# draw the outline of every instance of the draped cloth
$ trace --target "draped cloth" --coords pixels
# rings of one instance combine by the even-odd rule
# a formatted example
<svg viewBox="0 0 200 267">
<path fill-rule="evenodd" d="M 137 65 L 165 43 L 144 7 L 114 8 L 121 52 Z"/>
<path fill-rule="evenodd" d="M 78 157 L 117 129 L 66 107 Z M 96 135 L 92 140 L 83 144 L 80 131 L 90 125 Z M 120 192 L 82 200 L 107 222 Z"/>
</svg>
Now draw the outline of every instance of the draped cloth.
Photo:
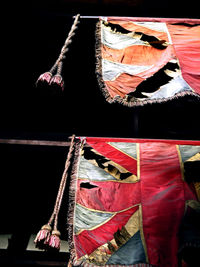
<svg viewBox="0 0 200 267">
<path fill-rule="evenodd" d="M 168 19 L 142 18 L 104 17 L 98 22 L 96 34 L 97 40 L 96 52 L 97 64 L 96 72 L 101 89 L 108 102 L 117 102 L 129 106 L 143 105 L 149 103 L 161 102 L 187 95 L 191 95 L 200 98 L 200 19 Z"/>
<path fill-rule="evenodd" d="M 200 152 L 200 141 L 154 140 L 111 138 L 94 138 L 86 137 L 83 142 L 77 141 L 76 150 L 72 171 L 70 190 L 70 204 L 68 220 L 69 240 L 72 266 L 126 266 L 145 267 L 149 266 L 164 267 L 178 267 L 178 257 L 186 247 L 200 247 L 200 235 L 199 230 L 200 220 L 199 185 L 200 179 L 199 174 Z"/>
</svg>

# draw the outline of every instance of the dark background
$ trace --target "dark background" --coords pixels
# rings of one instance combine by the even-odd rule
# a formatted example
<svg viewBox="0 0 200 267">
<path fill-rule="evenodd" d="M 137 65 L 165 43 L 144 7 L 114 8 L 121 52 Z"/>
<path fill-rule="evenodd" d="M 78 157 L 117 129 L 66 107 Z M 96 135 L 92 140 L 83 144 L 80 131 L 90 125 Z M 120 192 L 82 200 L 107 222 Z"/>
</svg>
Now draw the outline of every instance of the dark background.
<svg viewBox="0 0 200 267">
<path fill-rule="evenodd" d="M 175 139 L 185 139 L 200 140 L 199 108 L 200 104 L 194 97 L 188 96 L 161 104 L 147 105 L 143 107 L 130 108 L 117 104 L 110 104 L 106 102 L 98 86 L 95 73 L 95 25 L 98 20 L 82 19 L 64 62 L 63 75 L 65 82 L 65 91 L 60 95 L 54 95 L 36 88 L 35 83 L 40 74 L 46 72 L 51 68 L 58 56 L 73 22 L 73 16 L 79 13 L 83 15 L 153 17 L 198 18 L 199 14 L 198 1 L 149 1 L 145 0 L 125 1 L 68 1 L 64 0 L 50 1 L 37 1 L 7 1 L 2 10 L 3 15 L 1 41 L 2 46 L 1 53 L 3 71 L 1 73 L 0 106 L 0 138 L 50 140 L 67 141 L 72 134 L 79 136 L 117 137 Z M 41 226 L 47 222 L 53 208 L 68 149 L 63 147 L 29 146 L 0 144 L 0 185 L 1 191 L 0 195 L 1 211 L 0 229 L 1 233 L 13 233 L 9 248 L 12 257 L 1 251 L 0 257 L 4 258 L 1 264 L 10 262 L 11 257 L 13 264 L 22 264 L 29 256 L 29 263 L 33 264 L 33 255 L 27 256 L 24 253 L 30 233 L 37 233 Z M 65 196 L 60 218 L 60 227 L 63 239 L 67 239 L 66 226 L 67 196 Z M 47 255 L 46 259 L 51 259 L 53 255 Z M 56 256 L 58 261 L 62 259 Z"/>
</svg>

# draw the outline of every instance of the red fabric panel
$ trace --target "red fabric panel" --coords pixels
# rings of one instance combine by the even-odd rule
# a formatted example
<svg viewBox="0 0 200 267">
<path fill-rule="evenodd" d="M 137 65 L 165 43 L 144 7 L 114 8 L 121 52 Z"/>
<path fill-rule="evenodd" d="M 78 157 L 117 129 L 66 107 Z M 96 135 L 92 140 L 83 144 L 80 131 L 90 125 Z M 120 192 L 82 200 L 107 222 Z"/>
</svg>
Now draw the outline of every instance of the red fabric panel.
<svg viewBox="0 0 200 267">
<path fill-rule="evenodd" d="M 133 174 L 137 175 L 137 161 L 122 152 L 118 150 L 106 143 L 98 142 L 90 142 L 87 138 L 87 143 L 91 146 L 98 152 L 104 156 L 117 163 Z"/>
<path fill-rule="evenodd" d="M 185 203 L 184 190 L 179 160 L 178 153 L 175 145 L 157 143 L 145 144 L 140 144 L 140 153 L 141 163 L 140 167 L 141 177 L 141 192 L 142 200 L 143 226 L 144 235 L 146 242 L 149 261 L 151 264 L 166 267 L 178 267 L 177 259 L 178 241 L 176 233 L 178 233 L 181 220 L 184 214 Z"/>
<path fill-rule="evenodd" d="M 156 142 L 157 143 L 164 143 L 182 145 L 200 145 L 200 141 L 188 140 L 181 140 L 163 139 L 144 139 L 126 138 L 118 138 L 100 137 L 86 137 L 86 141 L 89 145 L 89 143 L 93 143 L 93 146 L 95 143 L 114 142 L 123 142 L 144 143 L 148 142 L 152 143 Z M 83 138 L 81 137 L 76 137 L 79 138 Z"/>
<path fill-rule="evenodd" d="M 133 183 L 129 183 L 109 182 L 108 181 L 104 182 L 89 182 L 93 185 L 96 185 L 96 188 L 88 189 L 80 187 L 80 183 L 84 181 L 78 179 L 77 186 L 77 192 L 76 201 L 87 208 L 91 209 L 111 212 L 115 212 L 123 210 L 128 208 L 136 204 L 140 203 L 140 182 Z"/>
<path fill-rule="evenodd" d="M 120 213 L 118 213 L 107 222 L 101 226 L 93 230 L 85 230 L 78 235 L 74 235 L 74 238 L 76 250 L 78 258 L 86 254 L 90 254 L 100 246 L 104 244 L 113 239 L 114 234 L 117 230 L 121 230 L 122 226 L 123 226 L 127 223 L 129 219 L 135 212 L 138 208 L 138 206 L 131 208 L 130 209 Z"/>
<path fill-rule="evenodd" d="M 192 88 L 193 89 L 198 93 L 200 93 L 200 26 L 196 27 L 190 27 L 182 25 L 174 25 L 168 24 L 167 26 L 169 30 L 177 56 L 179 60 L 182 72 L 183 77 Z M 199 22 L 200 24 L 200 19 Z"/>
<path fill-rule="evenodd" d="M 116 17 L 112 16 L 114 17 L 107 17 L 108 22 L 109 21 L 114 20 L 118 20 L 118 21 L 122 20 L 122 21 L 126 20 L 140 22 L 158 22 L 175 23 L 181 23 L 196 24 L 200 24 L 200 19 L 196 19 L 180 18 L 159 18 L 141 17 Z"/>
</svg>

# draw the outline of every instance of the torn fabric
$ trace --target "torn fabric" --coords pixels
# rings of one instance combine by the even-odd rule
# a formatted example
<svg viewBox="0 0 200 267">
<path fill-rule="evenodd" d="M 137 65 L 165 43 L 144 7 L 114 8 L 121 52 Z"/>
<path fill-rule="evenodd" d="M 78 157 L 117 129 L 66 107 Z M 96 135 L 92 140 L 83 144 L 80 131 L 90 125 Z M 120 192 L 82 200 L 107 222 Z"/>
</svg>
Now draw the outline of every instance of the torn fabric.
<svg viewBox="0 0 200 267">
<path fill-rule="evenodd" d="M 87 137 L 84 145 L 77 148 L 77 156 L 74 163 L 70 192 L 69 235 L 69 241 L 72 266 L 111 266 L 178 267 L 178 253 L 182 252 L 183 248 L 200 246 L 200 239 L 198 222 L 200 218 L 198 189 L 194 186 L 200 182 L 199 171 L 191 172 L 195 164 L 200 164 L 200 141 L 147 140 L 137 139 L 109 138 L 91 138 Z M 194 226 L 189 214 L 195 218 Z M 190 163 L 190 169 L 188 169 L 187 163 Z M 185 173 L 185 165 L 187 170 Z"/>
<path fill-rule="evenodd" d="M 147 103 L 161 102 L 186 95 L 192 95 L 200 99 L 200 20 L 160 19 L 155 20 L 147 19 L 142 21 L 137 18 L 131 18 L 110 17 L 101 19 L 97 25 L 97 45 L 96 49 L 97 65 L 97 75 L 100 86 L 108 102 L 118 102 L 128 106 L 132 106 L 143 105 Z"/>
</svg>

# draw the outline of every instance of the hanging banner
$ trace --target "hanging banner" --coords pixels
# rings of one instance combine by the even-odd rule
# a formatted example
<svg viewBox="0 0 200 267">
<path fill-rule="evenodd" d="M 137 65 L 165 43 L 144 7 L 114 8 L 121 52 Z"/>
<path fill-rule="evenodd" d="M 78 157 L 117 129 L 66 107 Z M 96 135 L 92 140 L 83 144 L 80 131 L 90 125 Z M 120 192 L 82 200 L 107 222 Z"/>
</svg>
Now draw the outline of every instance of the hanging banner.
<svg viewBox="0 0 200 267">
<path fill-rule="evenodd" d="M 114 138 L 91 138 L 87 137 L 76 145 L 75 157 L 72 169 L 70 192 L 70 200 L 68 222 L 71 263 L 74 266 L 133 266 L 178 267 L 178 254 L 180 258 L 184 248 L 200 246 L 199 225 L 200 206 L 199 199 L 200 195 L 199 186 L 200 141 L 149 140 Z"/>
<path fill-rule="evenodd" d="M 107 101 L 111 103 L 116 102 L 129 106 L 134 106 L 143 105 L 147 103 L 163 102 L 175 98 L 187 95 L 191 95 L 200 98 L 200 19 L 171 19 L 139 18 L 103 17 L 97 25 L 97 31 L 96 35 L 97 41 L 96 53 L 97 63 L 97 76 L 100 86 Z"/>
</svg>

